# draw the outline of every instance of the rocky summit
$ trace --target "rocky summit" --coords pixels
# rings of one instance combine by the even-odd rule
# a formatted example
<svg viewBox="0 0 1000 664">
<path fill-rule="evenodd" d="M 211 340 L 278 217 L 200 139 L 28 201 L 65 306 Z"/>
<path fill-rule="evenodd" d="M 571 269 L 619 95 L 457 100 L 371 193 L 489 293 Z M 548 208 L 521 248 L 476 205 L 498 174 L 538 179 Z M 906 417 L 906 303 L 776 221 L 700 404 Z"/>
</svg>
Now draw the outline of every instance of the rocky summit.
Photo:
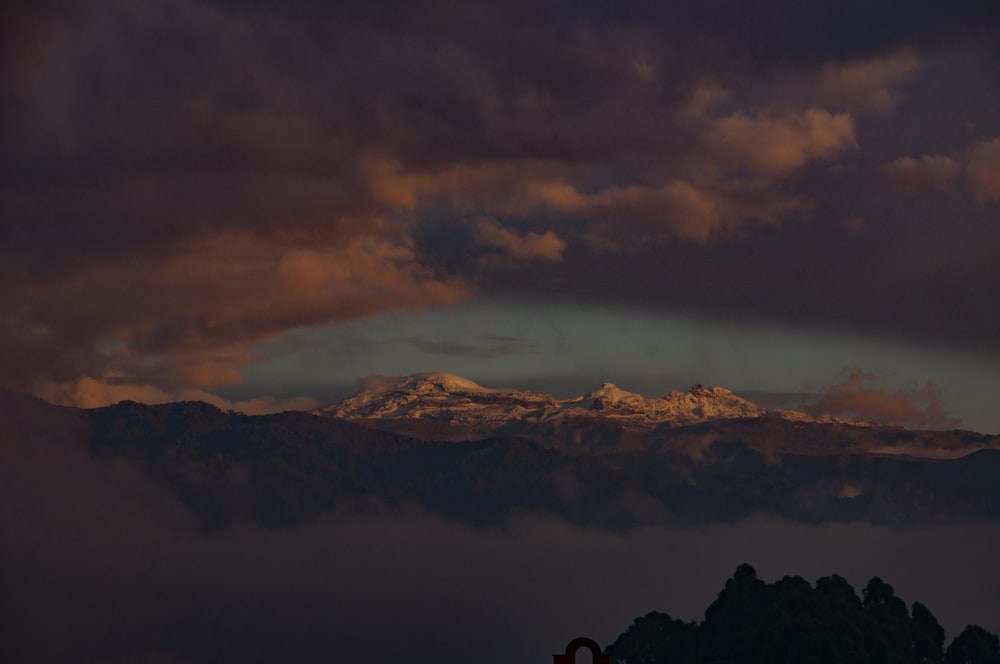
<svg viewBox="0 0 1000 664">
<path fill-rule="evenodd" d="M 695 386 L 686 392 L 675 391 L 660 398 L 648 399 L 639 394 L 626 391 L 609 382 L 586 395 L 560 400 L 541 392 L 487 388 L 473 381 L 450 374 L 437 372 L 397 378 L 375 378 L 361 391 L 316 413 L 351 420 L 373 420 L 402 419 L 446 422 L 459 426 L 487 423 L 497 427 L 519 422 L 539 423 L 555 419 L 575 418 L 613 420 L 621 424 L 649 428 L 663 425 L 678 426 L 711 420 L 757 417 L 773 412 L 788 415 L 790 419 L 812 419 L 804 414 L 787 411 L 769 411 L 720 387 Z"/>
<path fill-rule="evenodd" d="M 696 385 L 685 392 L 675 391 L 658 398 L 647 398 L 607 382 L 588 394 L 561 400 L 542 392 L 488 388 L 463 377 L 437 372 L 394 378 L 381 377 L 367 380 L 363 390 L 313 414 L 352 421 L 365 426 L 430 441 L 470 441 L 505 435 L 529 439 L 543 447 L 578 452 L 614 452 L 648 450 L 667 445 L 675 449 L 696 450 L 711 441 L 738 441 L 764 454 L 793 453 L 816 455 L 869 454 L 932 458 L 953 458 L 997 446 L 998 438 L 960 431 L 916 431 L 831 417 L 814 417 L 798 411 L 767 409 L 740 397 L 725 388 Z"/>
<path fill-rule="evenodd" d="M 831 418 L 814 418 L 796 411 L 766 409 L 736 395 L 724 388 L 696 385 L 686 392 L 676 392 L 650 399 L 607 382 L 591 393 L 568 399 L 557 399 L 543 392 L 488 388 L 466 378 L 438 372 L 394 378 L 373 378 L 359 392 L 333 405 L 317 410 L 315 414 L 362 422 L 380 428 L 406 432 L 410 435 L 440 439 L 481 439 L 497 433 L 519 433 L 551 431 L 552 427 L 611 426 L 632 432 L 651 431 L 665 427 L 677 427 L 717 420 L 756 418 L 769 415 L 792 421 L 845 422 Z"/>
</svg>

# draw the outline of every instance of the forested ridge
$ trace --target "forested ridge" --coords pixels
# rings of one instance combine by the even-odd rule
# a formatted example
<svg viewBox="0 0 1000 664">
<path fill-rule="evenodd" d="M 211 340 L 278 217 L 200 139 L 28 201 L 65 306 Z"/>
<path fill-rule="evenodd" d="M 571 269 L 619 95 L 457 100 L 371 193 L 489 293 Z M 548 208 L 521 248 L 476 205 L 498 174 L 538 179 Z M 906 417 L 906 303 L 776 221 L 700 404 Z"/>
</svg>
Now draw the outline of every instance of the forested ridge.
<svg viewBox="0 0 1000 664">
<path fill-rule="evenodd" d="M 703 622 L 686 622 L 655 611 L 639 618 L 606 650 L 618 664 L 1000 664 L 1000 638 L 981 627 L 970 624 L 946 645 L 946 633 L 928 607 L 916 601 L 908 607 L 888 583 L 875 576 L 867 584 L 859 597 L 847 580 L 836 574 L 818 579 L 814 586 L 800 576 L 787 576 L 770 584 L 759 579 L 753 567 L 742 563 L 707 610 Z"/>
</svg>

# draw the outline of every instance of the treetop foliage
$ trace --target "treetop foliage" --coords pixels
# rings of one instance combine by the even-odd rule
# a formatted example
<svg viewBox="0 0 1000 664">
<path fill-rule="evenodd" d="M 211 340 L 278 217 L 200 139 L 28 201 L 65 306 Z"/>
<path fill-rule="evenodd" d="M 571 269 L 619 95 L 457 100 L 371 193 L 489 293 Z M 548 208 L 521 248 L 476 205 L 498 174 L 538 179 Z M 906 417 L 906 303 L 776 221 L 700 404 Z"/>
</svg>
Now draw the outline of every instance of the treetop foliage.
<svg viewBox="0 0 1000 664">
<path fill-rule="evenodd" d="M 607 650 L 615 663 L 626 664 L 1000 664 L 1000 639 L 975 624 L 966 627 L 945 649 L 945 632 L 928 607 L 916 601 L 909 607 L 882 578 L 874 577 L 867 583 L 860 597 L 844 578 L 835 574 L 818 579 L 814 586 L 799 576 L 786 576 L 770 584 L 760 580 L 752 565 L 740 564 L 714 602 L 706 610 L 703 622 L 685 622 L 655 611 L 638 618 Z"/>
</svg>

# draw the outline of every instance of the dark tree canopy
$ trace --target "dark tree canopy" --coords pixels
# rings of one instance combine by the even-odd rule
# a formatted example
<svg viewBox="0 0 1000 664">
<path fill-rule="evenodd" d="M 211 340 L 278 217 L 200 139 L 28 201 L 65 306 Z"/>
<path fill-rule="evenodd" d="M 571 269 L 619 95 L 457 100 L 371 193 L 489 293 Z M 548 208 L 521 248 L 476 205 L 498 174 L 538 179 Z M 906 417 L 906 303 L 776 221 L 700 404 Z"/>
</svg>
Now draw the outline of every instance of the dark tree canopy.
<svg viewBox="0 0 1000 664">
<path fill-rule="evenodd" d="M 752 566 L 741 564 L 705 613 L 705 620 L 699 623 L 679 621 L 664 613 L 653 612 L 637 619 L 607 650 L 617 664 L 1000 664 L 1000 643 L 998 637 L 977 626 L 968 626 L 945 651 L 945 632 L 928 607 L 916 601 L 910 610 L 889 584 L 877 577 L 870 579 L 859 598 L 851 584 L 838 575 L 820 578 L 814 585 L 800 577 L 785 577 L 770 584 L 760 580 Z"/>
<path fill-rule="evenodd" d="M 948 648 L 944 660 L 945 664 L 1000 664 L 1000 638 L 996 635 L 988 632 L 979 626 L 969 625 L 962 632 L 951 644 Z"/>
</svg>

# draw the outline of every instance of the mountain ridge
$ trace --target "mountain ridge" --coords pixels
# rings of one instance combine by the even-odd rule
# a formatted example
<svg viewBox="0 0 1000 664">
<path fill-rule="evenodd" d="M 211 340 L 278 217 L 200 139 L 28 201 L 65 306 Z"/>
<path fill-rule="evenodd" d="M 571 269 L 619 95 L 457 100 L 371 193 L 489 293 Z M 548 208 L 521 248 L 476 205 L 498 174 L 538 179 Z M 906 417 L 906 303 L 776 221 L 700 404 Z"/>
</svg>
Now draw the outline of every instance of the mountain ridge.
<svg viewBox="0 0 1000 664">
<path fill-rule="evenodd" d="M 478 526 L 495 526 L 523 514 L 550 514 L 574 523 L 617 529 L 651 524 L 700 524 L 730 522 L 759 512 L 810 523 L 865 521 L 886 524 L 950 523 L 957 519 L 1000 519 L 1000 437 L 964 432 L 924 432 L 792 421 L 776 416 L 708 421 L 636 434 L 608 420 L 545 422 L 530 435 L 498 435 L 460 443 L 420 438 L 358 422 L 294 411 L 265 415 L 245 415 L 200 402 L 147 405 L 132 401 L 95 409 L 68 408 L 32 399 L 6 399 L 0 393 L 0 411 L 8 434 L 0 438 L 0 459 L 11 462 L 47 455 L 55 461 L 71 457 L 109 469 L 131 467 L 187 507 L 206 533 L 249 521 L 276 530 L 325 518 L 403 513 L 413 508 Z"/>
<path fill-rule="evenodd" d="M 796 411 L 763 408 L 721 387 L 694 386 L 686 392 L 674 392 L 651 400 L 608 382 L 586 395 L 561 400 L 543 392 L 488 388 L 450 373 L 434 372 L 397 378 L 375 377 L 366 380 L 366 388 L 334 404 L 311 412 L 287 411 L 305 416 L 333 420 L 404 437 L 416 443 L 464 443 L 499 438 L 520 438 L 544 448 L 571 454 L 607 454 L 669 450 L 697 458 L 716 443 L 739 443 L 772 460 L 777 455 L 837 456 L 857 455 L 923 459 L 957 459 L 981 450 L 1000 450 L 1000 436 L 964 430 L 921 430 L 828 417 L 815 418 Z M 143 406 L 129 401 L 93 410 L 56 406 L 26 393 L 0 391 L 0 411 L 12 432 L 20 429 L 18 423 L 72 421 L 77 427 L 87 413 Z M 209 412 L 225 412 L 207 403 L 193 402 L 205 418 Z M 146 406 L 148 412 L 179 405 Z"/>
<path fill-rule="evenodd" d="M 312 411 L 316 415 L 352 421 L 370 427 L 424 440 L 461 442 L 500 436 L 525 437 L 545 447 L 588 453 L 650 450 L 666 444 L 694 450 L 708 440 L 739 440 L 765 454 L 863 454 L 955 459 L 981 449 L 998 448 L 998 437 L 961 431 L 912 430 L 895 426 L 827 416 L 813 416 L 796 410 L 764 408 L 724 388 L 695 385 L 685 392 L 673 391 L 661 397 L 648 398 L 606 382 L 590 393 L 561 400 L 543 392 L 485 387 L 469 379 L 439 371 L 393 378 L 375 377 L 367 380 L 362 390 L 332 405 Z"/>
<path fill-rule="evenodd" d="M 346 419 L 427 419 L 466 423 L 474 421 L 512 422 L 517 420 L 538 422 L 562 416 L 615 418 L 624 424 L 635 426 L 683 425 L 715 419 L 732 419 L 777 414 L 789 420 L 821 422 L 848 422 L 837 418 L 813 417 L 799 411 L 763 408 L 721 387 L 692 386 L 687 392 L 673 391 L 661 397 L 651 398 L 625 390 L 610 382 L 604 382 L 600 388 L 586 394 L 566 399 L 558 399 L 544 392 L 485 387 L 471 380 L 443 372 L 429 372 L 395 378 L 381 377 L 372 379 L 366 387 L 334 404 L 312 411 L 316 414 Z"/>
</svg>

